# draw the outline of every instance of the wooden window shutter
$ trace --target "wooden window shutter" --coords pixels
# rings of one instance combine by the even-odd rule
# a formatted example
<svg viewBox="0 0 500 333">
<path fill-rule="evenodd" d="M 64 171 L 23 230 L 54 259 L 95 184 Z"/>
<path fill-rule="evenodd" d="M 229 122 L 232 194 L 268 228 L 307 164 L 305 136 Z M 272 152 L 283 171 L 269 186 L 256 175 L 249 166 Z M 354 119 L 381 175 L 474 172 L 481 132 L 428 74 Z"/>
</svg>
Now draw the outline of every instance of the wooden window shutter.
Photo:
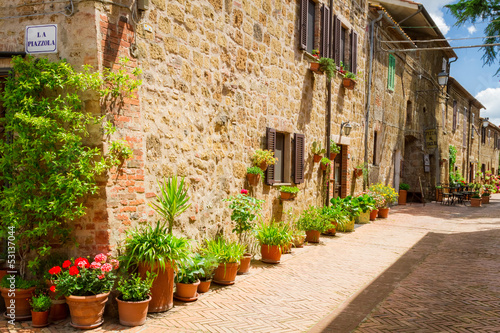
<svg viewBox="0 0 500 333">
<path fill-rule="evenodd" d="M 301 4 L 300 27 L 300 49 L 306 50 L 307 46 L 307 31 L 308 11 L 308 0 L 301 0 Z"/>
<path fill-rule="evenodd" d="M 389 54 L 388 73 L 388 89 L 393 90 L 394 90 L 395 86 L 395 57 L 391 54 Z"/>
<path fill-rule="evenodd" d="M 323 5 L 322 10 L 322 36 L 320 46 L 320 56 L 322 57 L 329 58 L 330 56 L 330 8 L 325 5 Z"/>
<path fill-rule="evenodd" d="M 455 131 L 457 127 L 457 107 L 457 101 L 454 101 L 453 104 L 453 122 L 452 127 L 453 125 L 453 131 Z"/>
<path fill-rule="evenodd" d="M 357 73 L 357 59 L 358 35 L 353 30 L 351 33 L 351 62 L 350 71 L 355 74 Z"/>
<path fill-rule="evenodd" d="M 304 160 L 305 150 L 305 135 L 296 133 L 294 135 L 294 164 L 293 168 L 294 172 L 294 183 L 299 184 L 304 182 L 304 172 L 305 164 Z"/>
<path fill-rule="evenodd" d="M 334 30 L 333 34 L 334 34 L 332 43 L 334 47 L 333 52 L 334 61 L 335 61 L 337 67 L 341 66 L 340 65 L 340 53 L 341 33 L 341 22 L 339 18 L 335 15 L 334 18 Z"/>
<path fill-rule="evenodd" d="M 266 135 L 266 149 L 271 150 L 269 151 L 275 152 L 276 142 L 276 130 L 271 128 L 267 128 Z M 274 184 L 275 180 L 274 178 L 275 176 L 274 169 L 275 171 L 275 166 L 270 164 L 267 168 L 266 173 L 266 185 L 270 185 Z"/>
</svg>

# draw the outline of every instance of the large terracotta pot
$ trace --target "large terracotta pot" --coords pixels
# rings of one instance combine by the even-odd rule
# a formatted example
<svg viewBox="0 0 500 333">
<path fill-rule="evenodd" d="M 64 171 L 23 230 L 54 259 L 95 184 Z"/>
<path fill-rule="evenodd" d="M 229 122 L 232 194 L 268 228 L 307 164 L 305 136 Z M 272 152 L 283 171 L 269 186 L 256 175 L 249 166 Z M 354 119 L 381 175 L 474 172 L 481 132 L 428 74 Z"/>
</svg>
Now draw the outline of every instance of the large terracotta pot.
<svg viewBox="0 0 500 333">
<path fill-rule="evenodd" d="M 332 162 L 333 161 L 337 155 L 337 153 L 330 153 L 329 158 Z"/>
<path fill-rule="evenodd" d="M 31 316 L 31 307 L 29 301 L 32 297 L 36 287 L 32 287 L 28 289 L 15 289 L 15 292 L 9 292 L 10 289 L 6 288 L 0 288 L 1 294 L 4 299 L 6 308 L 6 312 L 7 316 L 11 315 L 18 319 L 29 319 Z M 16 301 L 13 307 L 11 303 L 11 298 Z"/>
<path fill-rule="evenodd" d="M 193 283 L 176 283 L 176 291 L 174 295 L 175 298 L 179 300 L 185 301 L 189 301 L 196 300 L 198 295 L 197 294 L 197 289 L 200 282 L 198 279 L 197 282 Z"/>
<path fill-rule="evenodd" d="M 320 231 L 314 230 L 310 230 L 306 231 L 306 241 L 310 243 L 319 243 L 320 237 Z"/>
<path fill-rule="evenodd" d="M 316 154 L 315 153 L 313 157 L 314 163 L 319 163 L 321 161 L 322 155 Z"/>
<path fill-rule="evenodd" d="M 245 253 L 241 259 L 240 258 L 240 263 L 237 274 L 239 275 L 248 273 L 249 272 L 252 256 L 253 255 L 249 253 Z"/>
<path fill-rule="evenodd" d="M 119 319 L 121 325 L 128 326 L 138 326 L 142 325 L 146 322 L 149 304 L 151 300 L 151 296 L 149 296 L 147 300 L 135 302 L 127 301 L 123 301 L 117 298 L 116 299 L 118 305 Z"/>
<path fill-rule="evenodd" d="M 276 245 L 271 245 L 261 244 L 261 249 L 262 261 L 266 263 L 277 264 L 280 262 L 281 256 L 281 251 L 280 246 Z"/>
<path fill-rule="evenodd" d="M 149 304 L 148 312 L 152 313 L 157 312 L 163 312 L 173 308 L 173 297 L 174 275 L 173 263 L 167 263 L 165 269 L 161 269 L 156 263 L 152 268 L 150 265 L 140 263 L 139 268 L 139 273 L 142 279 L 146 279 L 146 272 L 155 272 L 157 275 L 153 282 L 151 290 L 151 296 L 152 298 Z"/>
<path fill-rule="evenodd" d="M 214 274 L 213 282 L 224 285 L 231 285 L 235 283 L 235 279 L 237 274 L 239 263 L 235 262 L 236 263 L 221 263 L 215 271 L 215 276 Z"/>
<path fill-rule="evenodd" d="M 380 210 L 376 209 L 374 211 L 373 209 L 370 213 L 370 219 L 371 221 L 375 221 L 377 217 L 378 211 Z"/>
<path fill-rule="evenodd" d="M 379 208 L 378 215 L 379 218 L 386 218 L 388 217 L 390 208 Z"/>
<path fill-rule="evenodd" d="M 489 204 L 490 202 L 490 196 L 482 196 L 482 204 Z"/>
<path fill-rule="evenodd" d="M 251 186 L 257 186 L 260 179 L 260 174 L 247 174 L 247 178 L 248 182 Z"/>
<path fill-rule="evenodd" d="M 66 301 L 70 309 L 71 321 L 71 326 L 81 329 L 91 329 L 102 325 L 104 309 L 110 292 L 101 294 L 89 296 L 66 296 Z"/>
<path fill-rule="evenodd" d="M 69 312 L 68 307 L 66 303 L 65 297 L 62 295 L 58 297 L 57 296 L 56 292 L 50 291 L 50 287 L 56 285 L 47 279 L 46 283 L 49 290 L 49 295 L 51 299 L 52 303 L 49 314 L 49 321 L 56 321 L 63 320 L 67 318 Z"/>
<path fill-rule="evenodd" d="M 482 199 L 480 198 L 471 198 L 471 207 L 481 207 L 482 201 Z"/>
<path fill-rule="evenodd" d="M 44 327 L 48 325 L 49 311 L 48 309 L 47 311 L 41 312 L 37 312 L 31 311 L 32 323 L 32 327 L 37 328 L 39 328 Z"/>
<path fill-rule="evenodd" d="M 366 212 L 362 212 L 359 216 L 358 219 L 358 223 L 360 224 L 364 224 L 369 223 L 370 219 L 370 211 L 367 210 Z"/>
<path fill-rule="evenodd" d="M 208 280 L 204 281 L 200 281 L 200 284 L 199 284 L 197 289 L 198 293 L 204 293 L 209 291 L 211 283 L 212 280 Z"/>
<path fill-rule="evenodd" d="M 398 203 L 400 205 L 406 205 L 407 195 L 407 190 L 401 190 L 400 188 L 399 192 Z"/>
</svg>

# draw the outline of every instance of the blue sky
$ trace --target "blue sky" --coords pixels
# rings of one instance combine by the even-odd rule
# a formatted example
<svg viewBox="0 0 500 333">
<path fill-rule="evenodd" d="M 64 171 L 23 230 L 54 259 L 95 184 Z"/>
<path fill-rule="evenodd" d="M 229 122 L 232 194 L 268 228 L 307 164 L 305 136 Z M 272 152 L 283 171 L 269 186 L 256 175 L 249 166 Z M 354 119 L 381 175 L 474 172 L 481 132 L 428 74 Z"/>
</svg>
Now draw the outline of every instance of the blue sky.
<svg viewBox="0 0 500 333">
<path fill-rule="evenodd" d="M 455 51 L 458 56 L 458 60 L 452 64 L 451 72 L 451 76 L 455 77 L 460 83 L 487 108 L 480 113 L 484 117 L 489 117 L 493 123 L 500 125 L 500 77 L 493 76 L 500 65 L 498 62 L 491 66 L 483 66 L 482 56 L 484 52 L 478 48 L 472 48 L 470 49 L 456 49 Z M 468 23 L 460 27 L 454 26 L 455 20 L 444 6 L 444 5 L 457 2 L 457 0 L 452 1 L 446 0 L 416 0 L 423 4 L 434 20 L 446 38 L 481 37 L 485 35 L 484 30 L 487 24 L 485 23 L 479 23 L 475 25 Z M 482 44 L 483 39 L 473 39 L 475 40 L 455 41 L 450 41 L 451 46 L 470 45 L 475 45 Z"/>
</svg>

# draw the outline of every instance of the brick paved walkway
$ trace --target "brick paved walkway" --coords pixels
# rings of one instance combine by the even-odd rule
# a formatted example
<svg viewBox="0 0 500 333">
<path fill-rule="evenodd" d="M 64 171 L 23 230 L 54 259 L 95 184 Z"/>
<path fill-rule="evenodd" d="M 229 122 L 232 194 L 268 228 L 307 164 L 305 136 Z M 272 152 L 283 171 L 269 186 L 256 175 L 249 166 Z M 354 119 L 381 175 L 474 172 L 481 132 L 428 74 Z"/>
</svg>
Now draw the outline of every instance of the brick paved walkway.
<svg viewBox="0 0 500 333">
<path fill-rule="evenodd" d="M 417 204 L 394 208 L 389 218 L 357 228 L 355 232 L 334 237 L 322 237 L 322 244 L 294 250 L 293 255 L 285 255 L 281 265 L 272 266 L 256 263 L 248 276 L 239 276 L 235 285 L 219 288 L 201 296 L 199 300 L 190 304 L 176 303 L 174 309 L 162 314 L 150 315 L 145 326 L 129 329 L 119 326 L 116 319 L 106 318 L 105 326 L 89 332 L 300 332 L 308 331 L 347 332 L 355 328 L 376 306 L 380 304 L 358 328 L 359 332 L 448 331 L 494 331 L 494 327 L 499 327 L 500 297 L 497 276 L 500 266 L 498 259 L 500 246 L 500 195 L 493 195 L 491 205 L 477 209 L 462 206 L 450 207 L 433 204 Z M 18 324 L 13 328 L 0 321 L 0 332 L 30 332 L 29 323 Z M 73 332 L 67 321 L 40 330 L 44 332 Z"/>
</svg>

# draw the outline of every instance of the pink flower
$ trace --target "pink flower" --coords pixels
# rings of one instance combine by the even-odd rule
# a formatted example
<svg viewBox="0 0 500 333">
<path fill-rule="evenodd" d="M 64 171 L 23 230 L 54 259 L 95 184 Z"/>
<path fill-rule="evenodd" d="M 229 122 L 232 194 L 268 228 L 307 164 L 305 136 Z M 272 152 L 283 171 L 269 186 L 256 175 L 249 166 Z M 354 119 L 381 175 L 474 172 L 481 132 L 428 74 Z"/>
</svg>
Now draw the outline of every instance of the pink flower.
<svg viewBox="0 0 500 333">
<path fill-rule="evenodd" d="M 101 253 L 97 255 L 96 255 L 94 259 L 96 262 L 103 263 L 107 261 L 107 256 L 105 254 Z"/>
<path fill-rule="evenodd" d="M 75 260 L 75 265 L 81 268 L 89 268 L 90 264 L 88 260 L 85 258 L 80 257 Z"/>
<path fill-rule="evenodd" d="M 107 263 L 105 264 L 103 264 L 101 268 L 101 271 L 104 272 L 110 272 L 113 268 L 111 264 Z"/>
<path fill-rule="evenodd" d="M 90 264 L 90 268 L 95 269 L 97 269 L 101 267 L 101 263 L 95 261 Z"/>
<path fill-rule="evenodd" d="M 248 194 L 248 190 L 244 189 L 242 189 L 240 193 L 246 195 Z"/>
<path fill-rule="evenodd" d="M 98 279 L 103 279 L 105 276 L 104 272 L 103 274 L 98 276 Z"/>
<path fill-rule="evenodd" d="M 110 260 L 110 262 L 114 269 L 118 269 L 119 265 L 119 261 L 115 259 L 111 259 L 113 260 Z"/>
</svg>

